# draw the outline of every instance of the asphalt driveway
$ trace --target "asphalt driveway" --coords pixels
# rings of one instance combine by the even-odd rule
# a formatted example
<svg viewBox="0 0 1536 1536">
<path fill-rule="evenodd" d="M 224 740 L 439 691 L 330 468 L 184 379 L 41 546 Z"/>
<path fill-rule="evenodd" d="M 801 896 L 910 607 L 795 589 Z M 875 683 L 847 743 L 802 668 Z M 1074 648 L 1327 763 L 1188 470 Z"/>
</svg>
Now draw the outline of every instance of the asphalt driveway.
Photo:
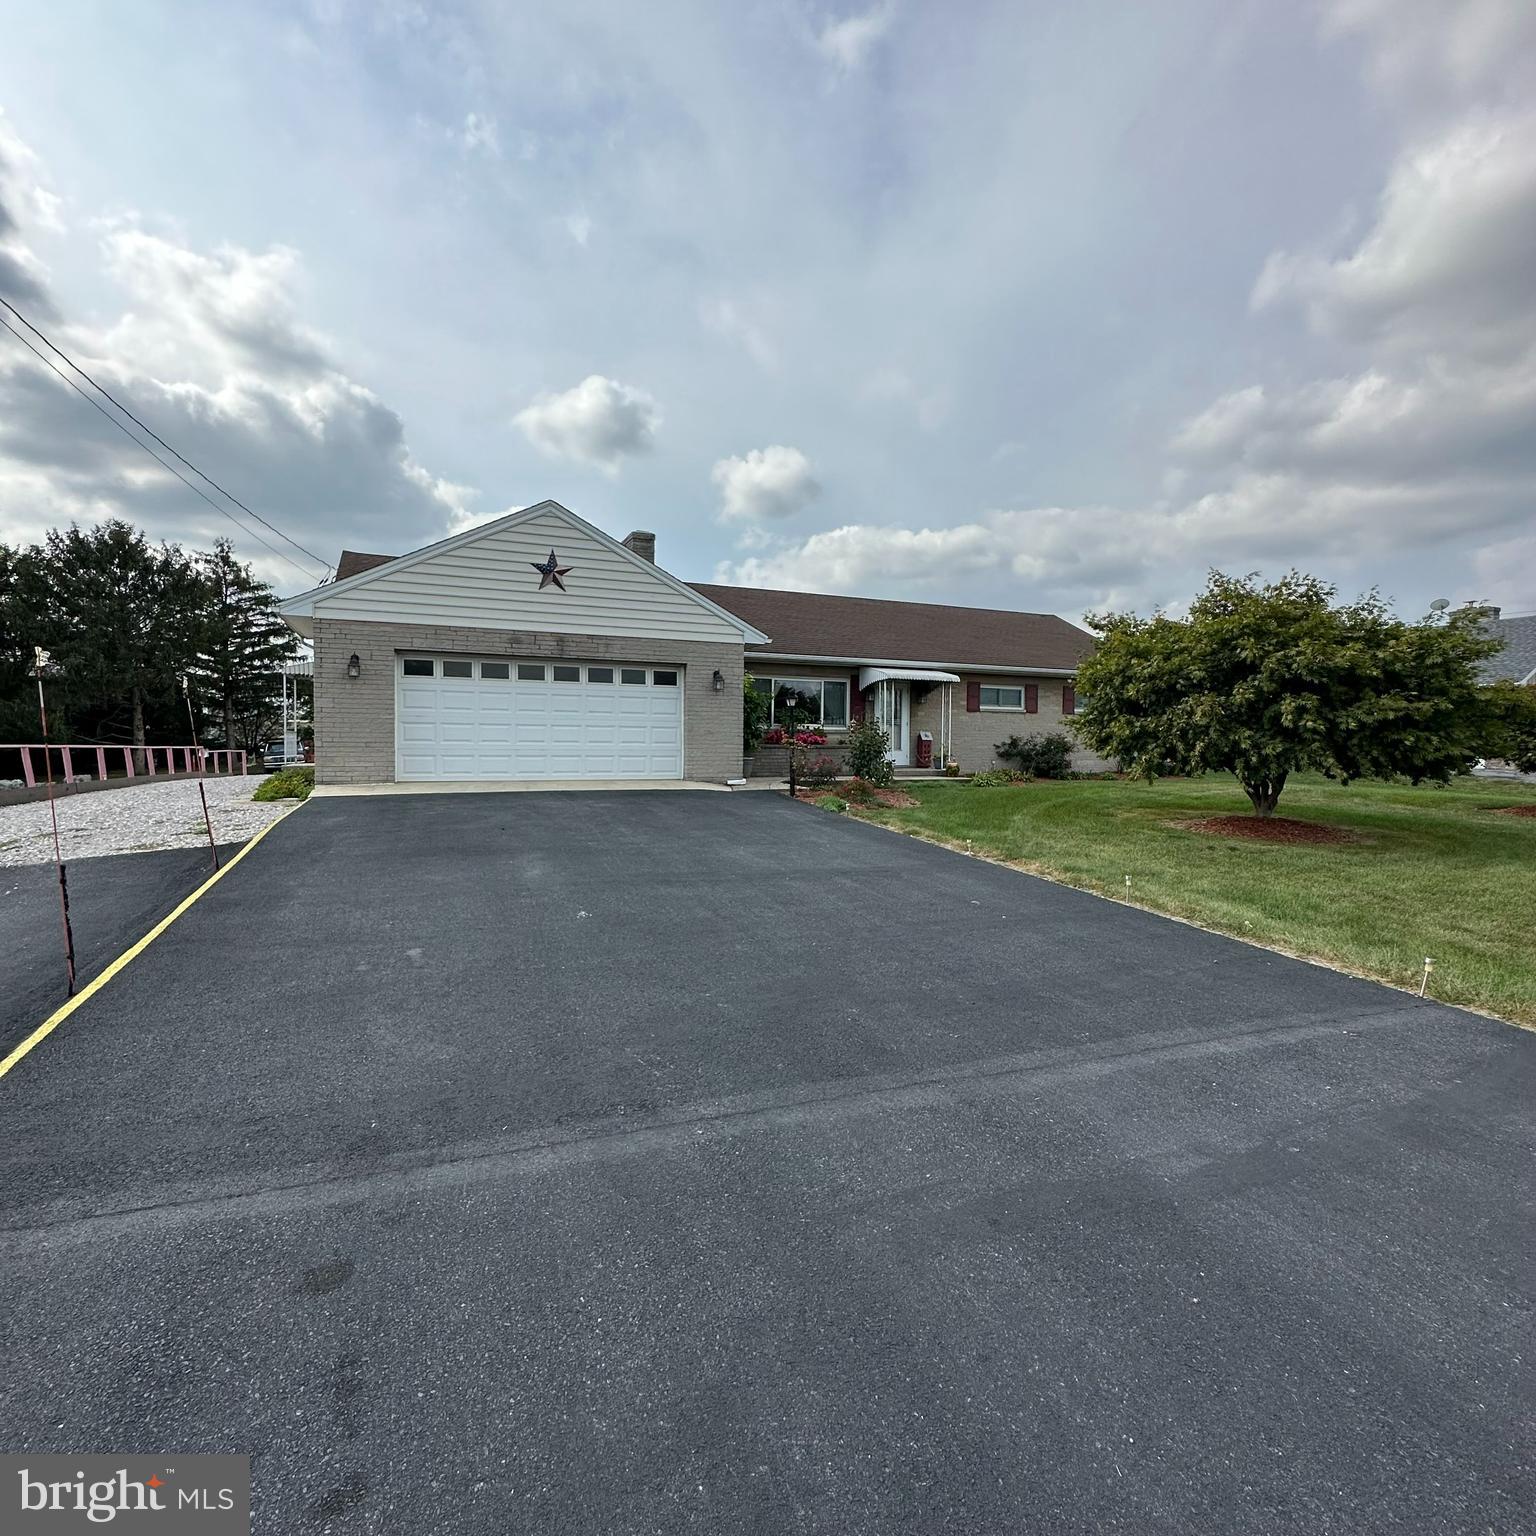
<svg viewBox="0 0 1536 1536">
<path fill-rule="evenodd" d="M 319 800 L 302 809 L 0 1083 L 3 1450 L 250 1451 L 261 1531 L 1524 1531 L 1532 1507 L 1531 1166 L 1536 1037 L 771 797 L 629 793 Z"/>
</svg>

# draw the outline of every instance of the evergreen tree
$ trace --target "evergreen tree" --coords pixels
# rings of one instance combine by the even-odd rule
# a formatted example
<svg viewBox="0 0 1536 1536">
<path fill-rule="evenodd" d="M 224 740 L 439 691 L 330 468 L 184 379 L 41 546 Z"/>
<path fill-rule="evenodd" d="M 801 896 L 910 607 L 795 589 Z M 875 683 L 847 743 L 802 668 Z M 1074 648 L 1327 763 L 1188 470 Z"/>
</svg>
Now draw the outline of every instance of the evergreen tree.
<svg viewBox="0 0 1536 1536">
<path fill-rule="evenodd" d="M 264 722 L 270 717 L 281 686 L 282 664 L 298 655 L 298 639 L 276 614 L 275 596 L 269 585 L 254 577 L 248 565 L 237 560 L 230 540 L 219 538 L 212 551 L 195 557 L 204 592 L 196 660 L 190 672 L 221 722 L 224 747 L 257 750 Z"/>
</svg>

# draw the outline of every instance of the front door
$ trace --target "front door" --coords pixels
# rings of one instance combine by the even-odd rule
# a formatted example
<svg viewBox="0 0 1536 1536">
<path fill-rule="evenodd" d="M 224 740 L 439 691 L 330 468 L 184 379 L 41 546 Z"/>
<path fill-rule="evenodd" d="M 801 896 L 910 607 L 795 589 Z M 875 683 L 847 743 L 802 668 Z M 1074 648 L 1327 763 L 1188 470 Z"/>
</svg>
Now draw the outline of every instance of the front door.
<svg viewBox="0 0 1536 1536">
<path fill-rule="evenodd" d="M 907 682 L 886 679 L 876 685 L 876 722 L 889 734 L 888 758 L 895 766 L 908 766 L 910 761 L 910 686 Z"/>
</svg>

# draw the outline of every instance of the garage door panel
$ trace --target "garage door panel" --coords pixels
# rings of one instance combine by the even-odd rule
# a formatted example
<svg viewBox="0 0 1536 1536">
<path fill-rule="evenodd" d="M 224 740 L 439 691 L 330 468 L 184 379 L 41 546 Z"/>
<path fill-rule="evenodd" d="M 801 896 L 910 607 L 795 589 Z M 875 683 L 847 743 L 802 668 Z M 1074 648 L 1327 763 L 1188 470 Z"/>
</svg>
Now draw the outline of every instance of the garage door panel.
<svg viewBox="0 0 1536 1536">
<path fill-rule="evenodd" d="M 541 677 L 518 677 L 515 662 L 508 678 L 496 675 L 507 662 L 495 662 L 490 677 L 483 676 L 476 660 L 472 677 L 443 677 L 441 658 L 431 658 L 432 674 L 405 677 L 397 662 L 396 711 L 396 773 L 401 780 L 429 781 L 434 779 L 677 778 L 682 774 L 682 687 L 653 684 L 651 669 L 630 664 L 627 670 L 644 672 L 645 683 L 620 683 L 625 663 L 612 663 L 613 683 L 588 682 L 584 663 L 580 681 L 553 682 L 551 665 L 540 666 Z"/>
</svg>

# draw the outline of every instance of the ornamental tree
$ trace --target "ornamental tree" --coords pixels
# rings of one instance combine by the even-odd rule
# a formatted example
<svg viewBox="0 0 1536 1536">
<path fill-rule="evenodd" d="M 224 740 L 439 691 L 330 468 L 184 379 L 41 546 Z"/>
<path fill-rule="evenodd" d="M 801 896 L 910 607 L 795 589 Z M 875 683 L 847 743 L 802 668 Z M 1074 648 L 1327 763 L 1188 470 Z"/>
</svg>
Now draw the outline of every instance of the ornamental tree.
<svg viewBox="0 0 1536 1536">
<path fill-rule="evenodd" d="M 1359 778 L 1444 782 L 1478 756 L 1487 716 L 1476 665 L 1499 648 L 1482 627 L 1480 610 L 1470 607 L 1413 624 L 1396 619 L 1374 591 L 1351 604 L 1335 604 L 1336 588 L 1294 571 L 1270 585 L 1214 572 L 1185 619 L 1107 613 L 1088 620 L 1100 639 L 1094 655 L 1079 666 L 1075 732 L 1086 745 L 1139 777 L 1224 771 L 1235 775 L 1259 817 L 1271 816 L 1290 774 L 1310 769 L 1345 782 Z"/>
</svg>

